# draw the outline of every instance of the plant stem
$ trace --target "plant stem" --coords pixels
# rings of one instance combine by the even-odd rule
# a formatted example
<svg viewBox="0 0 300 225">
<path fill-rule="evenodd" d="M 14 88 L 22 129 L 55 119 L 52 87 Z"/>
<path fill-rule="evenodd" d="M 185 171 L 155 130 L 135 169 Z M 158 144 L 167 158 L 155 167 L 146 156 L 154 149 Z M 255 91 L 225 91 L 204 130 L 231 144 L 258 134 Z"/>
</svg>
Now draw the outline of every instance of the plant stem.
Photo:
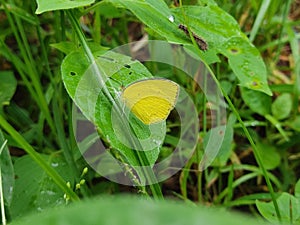
<svg viewBox="0 0 300 225">
<path fill-rule="evenodd" d="M 28 83 L 29 78 L 26 78 L 25 82 L 28 89 L 34 91 L 34 94 L 31 93 L 34 98 L 36 102 L 39 106 L 47 121 L 53 133 L 55 133 L 55 129 L 53 120 L 44 95 L 41 82 L 40 83 L 40 78 L 36 69 L 35 59 L 33 61 L 33 56 L 25 32 L 24 27 L 18 17 L 14 15 L 11 15 L 6 5 L 3 0 L 0 0 L 3 4 L 6 15 L 12 29 L 17 42 L 18 46 L 20 50 L 20 53 L 24 61 L 26 68 L 25 74 L 31 79 Z M 12 5 L 15 2 L 10 1 Z"/>
<path fill-rule="evenodd" d="M 260 9 L 256 18 L 250 34 L 249 40 L 252 42 L 253 42 L 259 29 L 261 24 L 263 21 L 265 15 L 268 9 L 270 4 L 271 4 L 271 0 L 263 0 L 261 4 L 261 5 Z"/>
<path fill-rule="evenodd" d="M 69 196 L 71 200 L 79 200 L 79 198 L 66 184 L 65 180 L 45 161 L 22 136 L 22 135 L 17 132 L 0 114 L 0 124 L 3 129 L 7 131 L 6 132 L 10 134 L 10 135 L 30 156 L 52 179 L 61 189 L 63 191 Z"/>
<path fill-rule="evenodd" d="M 121 111 L 121 105 L 117 100 L 113 99 L 104 82 L 104 80 L 100 71 L 97 64 L 95 63 L 95 59 L 90 49 L 87 44 L 85 37 L 79 25 L 79 24 L 72 11 L 68 10 L 66 12 L 69 18 L 79 40 L 86 54 L 88 60 L 92 67 L 94 73 L 98 76 L 99 84 L 102 88 L 103 92 L 111 103 L 112 103 L 113 107 L 116 107 L 117 114 L 122 118 Z M 162 199 L 163 197 L 160 187 L 157 181 L 154 173 L 150 166 L 149 162 L 146 156 L 144 151 L 135 151 L 136 157 L 142 168 L 143 173 L 146 179 L 149 183 L 150 188 L 154 198 L 157 199 Z M 130 131 L 130 128 L 127 122 L 126 124 L 123 119 L 121 119 L 122 125 L 126 131 Z M 136 149 L 142 149 L 139 142 L 137 143 L 131 140 L 133 146 L 138 145 Z M 118 104 L 113 104 L 115 102 Z"/>
<path fill-rule="evenodd" d="M 211 69 L 206 63 L 207 62 L 203 62 L 209 71 L 216 84 L 218 88 L 222 93 L 229 105 L 231 109 L 237 118 L 249 142 L 252 147 L 255 158 L 258 164 L 258 165 L 261 169 L 271 196 L 274 206 L 278 220 L 281 221 L 281 217 L 275 194 L 269 177 L 262 161 L 262 159 L 259 152 L 257 147 L 248 130 L 240 116 L 239 112 L 237 110 L 233 104 L 231 100 L 227 94 L 223 89 L 220 83 Z"/>
</svg>

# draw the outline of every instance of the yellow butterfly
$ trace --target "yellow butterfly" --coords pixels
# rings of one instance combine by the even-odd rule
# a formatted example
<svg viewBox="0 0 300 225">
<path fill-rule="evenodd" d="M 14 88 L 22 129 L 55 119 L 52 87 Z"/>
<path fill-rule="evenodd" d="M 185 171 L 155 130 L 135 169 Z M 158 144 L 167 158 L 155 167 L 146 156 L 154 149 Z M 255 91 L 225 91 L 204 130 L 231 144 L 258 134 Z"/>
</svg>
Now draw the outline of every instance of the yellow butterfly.
<svg viewBox="0 0 300 225">
<path fill-rule="evenodd" d="M 170 80 L 162 78 L 152 78 L 138 81 L 131 84 L 124 89 L 121 95 L 121 98 L 138 119 L 139 118 L 144 124 L 150 125 L 149 124 L 157 123 L 167 119 L 168 116 L 176 104 L 179 92 L 179 85 L 176 83 Z"/>
</svg>

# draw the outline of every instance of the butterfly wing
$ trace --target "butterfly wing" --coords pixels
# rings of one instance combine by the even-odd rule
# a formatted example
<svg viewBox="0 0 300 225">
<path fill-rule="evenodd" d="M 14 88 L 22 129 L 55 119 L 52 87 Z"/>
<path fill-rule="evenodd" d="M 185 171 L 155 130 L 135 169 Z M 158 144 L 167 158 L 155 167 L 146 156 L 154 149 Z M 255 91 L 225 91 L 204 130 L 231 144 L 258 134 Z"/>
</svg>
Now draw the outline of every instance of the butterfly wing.
<svg viewBox="0 0 300 225">
<path fill-rule="evenodd" d="M 125 88 L 122 94 L 122 98 L 126 104 L 131 110 L 142 122 L 146 124 L 150 124 L 160 122 L 166 119 L 171 111 L 174 107 L 176 103 L 178 96 L 179 90 L 179 86 L 174 82 L 166 79 L 156 78 L 154 79 L 150 79 L 138 81 L 131 84 Z"/>
</svg>

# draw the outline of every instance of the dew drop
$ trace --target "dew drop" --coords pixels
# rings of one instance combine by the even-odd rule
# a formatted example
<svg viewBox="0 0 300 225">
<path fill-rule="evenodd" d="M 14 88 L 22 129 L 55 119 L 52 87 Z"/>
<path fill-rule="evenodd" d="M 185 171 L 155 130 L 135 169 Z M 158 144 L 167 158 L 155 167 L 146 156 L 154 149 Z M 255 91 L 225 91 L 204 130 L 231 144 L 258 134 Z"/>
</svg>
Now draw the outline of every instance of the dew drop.
<svg viewBox="0 0 300 225">
<path fill-rule="evenodd" d="M 168 17 L 169 21 L 173 23 L 175 21 L 175 17 L 172 15 L 171 15 Z"/>
<path fill-rule="evenodd" d="M 157 146 L 161 146 L 162 145 L 162 141 L 160 140 L 153 139 L 153 144 L 154 142 Z"/>
</svg>

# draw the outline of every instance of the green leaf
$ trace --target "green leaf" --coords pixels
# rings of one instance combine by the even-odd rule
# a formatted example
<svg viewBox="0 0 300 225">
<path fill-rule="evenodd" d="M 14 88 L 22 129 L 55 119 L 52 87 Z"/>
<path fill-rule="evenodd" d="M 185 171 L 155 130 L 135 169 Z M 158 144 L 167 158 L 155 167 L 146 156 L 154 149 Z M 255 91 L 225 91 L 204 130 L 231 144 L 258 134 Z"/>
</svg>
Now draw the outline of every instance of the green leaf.
<svg viewBox="0 0 300 225">
<path fill-rule="evenodd" d="M 75 8 L 86 6 L 91 4 L 95 2 L 95 0 L 78 0 L 74 1 L 70 0 L 66 1 L 58 0 L 50 0 L 52 1 L 44 0 L 36 0 L 37 4 L 38 4 L 38 8 L 37 8 L 35 13 L 38 14 L 49 11 L 58 10 L 70 9 Z"/>
<path fill-rule="evenodd" d="M 62 75 L 65 86 L 70 96 L 86 117 L 95 124 L 102 137 L 105 137 L 111 146 L 121 152 L 126 158 L 130 165 L 141 166 L 136 157 L 135 149 L 128 143 L 128 137 L 133 135 L 126 132 L 122 124 L 124 118 L 120 118 L 112 109 L 112 104 L 102 91 L 98 78 L 92 74 L 89 70 L 91 66 L 84 55 L 82 51 L 76 51 L 66 56 L 62 64 Z M 133 82 L 138 80 L 152 77 L 151 73 L 138 61 L 133 61 L 130 57 L 111 52 L 107 52 L 104 56 L 102 52 L 95 52 L 94 55 L 97 60 L 96 64 L 107 80 L 107 87 L 116 101 L 123 88 Z M 144 124 L 140 121 L 132 114 L 129 115 L 129 121 L 136 135 L 134 138 L 137 138 L 144 150 L 150 164 L 153 165 L 157 159 L 159 152 L 159 148 L 163 142 L 165 136 L 166 128 L 165 122 L 154 124 L 149 126 Z"/>
<path fill-rule="evenodd" d="M 0 86 L 0 113 L 2 112 L 4 104 L 5 105 L 9 105 L 10 100 L 14 94 L 16 90 L 17 84 L 17 82 L 14 76 L 13 72 L 9 71 L 4 71 L 0 72 L 0 81 L 1 79 Z"/>
<path fill-rule="evenodd" d="M 260 91 L 269 95 L 272 95 L 272 93 L 268 86 L 267 81 L 267 74 L 265 65 L 260 55 L 258 50 L 252 45 L 251 45 L 247 39 L 240 37 L 232 37 L 220 48 L 220 52 L 224 55 L 229 59 L 229 64 L 235 74 L 240 81 L 240 85 L 251 89 Z"/>
<path fill-rule="evenodd" d="M 57 49 L 62 52 L 66 54 L 68 54 L 76 50 L 76 45 L 72 42 L 65 41 L 63 42 L 62 42 L 50 44 L 50 46 Z"/>
<path fill-rule="evenodd" d="M 299 224 L 300 220 L 300 203 L 299 199 L 298 199 L 293 196 L 289 194 L 284 192 L 280 196 L 277 200 L 282 222 L 292 224 Z M 267 202 L 261 202 L 257 200 L 256 205 L 258 209 L 262 216 L 272 223 L 278 223 L 278 221 L 273 203 L 271 202 L 265 203 Z"/>
<path fill-rule="evenodd" d="M 242 224 L 245 225 L 267 225 L 268 223 L 253 218 L 247 215 L 240 214 L 235 212 L 226 212 L 225 210 L 218 208 L 210 208 L 202 206 L 194 206 L 172 201 L 147 201 L 144 199 L 139 199 L 133 196 L 127 196 L 109 197 L 105 196 L 98 199 L 84 201 L 75 203 L 68 207 L 50 210 L 46 212 L 38 214 L 33 214 L 21 219 L 22 220 L 12 222 L 11 225 L 30 225 L 34 224 L 53 225 L 93 225 L 97 224 L 102 225 L 106 225 L 110 224 L 119 225 L 129 224 L 134 225 L 140 225 L 142 220 L 144 224 L 151 224 L 156 225 L 160 224 L 169 225 L 179 224 L 200 225 L 225 225 L 223 224 L 238 225 Z"/>
<path fill-rule="evenodd" d="M 292 97 L 290 94 L 286 93 L 284 93 L 276 98 L 276 99 L 273 103 L 271 109 L 272 109 L 272 113 L 276 119 L 280 120 L 288 118 L 291 112 L 292 108 Z"/>
<path fill-rule="evenodd" d="M 25 214 L 31 211 L 39 212 L 44 210 L 47 208 L 56 206 L 61 205 L 65 203 L 63 196 L 64 194 L 61 190 L 45 172 L 30 158 L 31 157 L 27 155 L 22 157 L 18 158 L 14 164 L 16 178 L 15 185 L 15 189 L 11 206 L 11 213 L 13 218 L 15 218 Z M 73 179 L 70 174 L 68 164 L 64 161 L 62 157 L 57 154 L 54 156 L 41 155 L 51 166 L 55 168 L 66 181 L 70 181 L 72 183 Z"/>
<path fill-rule="evenodd" d="M 264 116 L 270 113 L 271 109 L 271 104 L 272 100 L 271 97 L 263 93 L 254 91 L 247 88 L 240 88 L 241 92 L 241 95 L 243 99 L 246 104 L 252 111 L 261 115 Z"/>
<path fill-rule="evenodd" d="M 191 47 L 192 43 L 189 37 L 183 31 L 178 28 L 178 24 L 183 24 L 189 27 L 193 33 L 202 38 L 208 43 L 208 50 L 205 52 L 200 52 L 193 48 L 194 53 L 200 54 L 201 58 L 208 63 L 218 62 L 218 53 L 224 54 L 228 58 L 230 66 L 240 81 L 240 85 L 255 90 L 263 92 L 269 95 L 272 95 L 267 83 L 267 72 L 263 61 L 258 51 L 249 41 L 240 29 L 238 24 L 234 18 L 214 4 L 209 3 L 205 6 L 188 6 L 181 8 L 175 8 L 171 10 L 167 9 L 166 5 L 159 1 L 156 4 L 151 1 L 113 0 L 106 0 L 118 6 L 121 5 L 129 10 L 139 19 L 152 30 L 162 37 L 166 38 L 169 42 L 181 44 Z M 174 22 L 170 17 L 174 15 Z"/>
<path fill-rule="evenodd" d="M 257 142 L 257 146 L 265 168 L 268 170 L 274 169 L 280 165 L 281 159 L 280 154 L 278 153 L 276 148 L 271 145 L 267 143 L 259 142 Z"/>
<path fill-rule="evenodd" d="M 0 154 L 0 164 L 2 176 L 2 178 L 3 192 L 5 205 L 9 208 L 12 200 L 13 191 L 14 187 L 14 181 L 15 179 L 14 170 L 10 155 L 9 150 L 7 146 L 6 145 Z M 0 149 L 4 141 L 4 137 L 1 130 L 0 131 Z"/>
</svg>

